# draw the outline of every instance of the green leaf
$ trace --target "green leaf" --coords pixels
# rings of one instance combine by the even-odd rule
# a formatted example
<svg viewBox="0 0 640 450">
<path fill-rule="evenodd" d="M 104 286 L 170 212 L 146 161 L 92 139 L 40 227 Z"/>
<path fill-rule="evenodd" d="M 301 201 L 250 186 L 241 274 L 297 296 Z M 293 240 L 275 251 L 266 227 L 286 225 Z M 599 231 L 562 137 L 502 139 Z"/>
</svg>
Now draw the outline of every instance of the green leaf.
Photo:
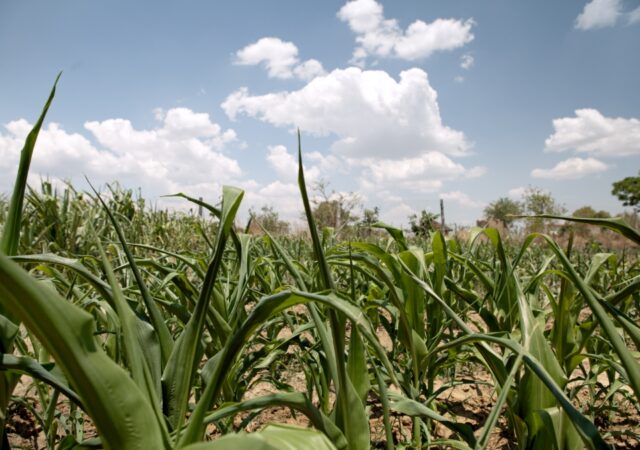
<svg viewBox="0 0 640 450">
<path fill-rule="evenodd" d="M 6 220 L 3 229 L 2 237 L 0 240 L 0 252 L 10 256 L 16 255 L 20 236 L 20 226 L 21 226 L 24 195 L 26 188 L 29 169 L 36 141 L 46 115 L 55 95 L 56 87 L 62 72 L 60 72 L 56 78 L 48 99 L 40 115 L 33 128 L 28 135 L 21 153 L 20 161 Z"/>
<path fill-rule="evenodd" d="M 540 235 L 545 239 L 549 246 L 554 252 L 570 278 L 583 297 L 594 314 L 608 339 L 610 344 L 618 355 L 628 375 L 630 385 L 634 392 L 638 400 L 640 400 L 640 365 L 630 352 L 630 350 L 620 336 L 612 320 L 608 317 L 604 308 L 595 296 L 590 288 L 578 274 L 566 255 L 550 237 L 545 235 Z"/>
<path fill-rule="evenodd" d="M 340 313 L 350 320 L 371 346 L 376 356 L 388 372 L 393 383 L 398 384 L 392 366 L 362 310 L 333 294 L 325 295 L 314 294 L 303 292 L 290 292 L 284 291 L 264 298 L 259 302 L 233 336 L 228 341 L 209 381 L 189 421 L 187 430 L 182 435 L 180 445 L 186 445 L 198 441 L 204 432 L 203 421 L 206 413 L 219 394 L 225 375 L 225 371 L 239 355 L 251 334 L 275 315 L 295 305 L 313 302 L 322 304 Z"/>
<path fill-rule="evenodd" d="M 240 412 L 279 406 L 286 407 L 300 411 L 307 416 L 314 427 L 324 433 L 338 449 L 343 449 L 347 447 L 347 442 L 345 436 L 335 424 L 317 408 L 313 404 L 304 394 L 298 392 L 292 393 L 284 393 L 281 392 L 223 405 L 214 412 L 205 418 L 204 424 L 208 424 L 239 413 Z"/>
<path fill-rule="evenodd" d="M 389 407 L 393 410 L 412 417 L 422 417 L 437 421 L 457 434 L 461 437 L 471 446 L 475 446 L 476 442 L 471 426 L 467 424 L 454 422 L 441 415 L 419 402 L 397 395 L 391 395 L 392 401 Z"/>
<path fill-rule="evenodd" d="M 143 394 L 125 371 L 110 359 L 97 344 L 94 335 L 95 325 L 91 316 L 62 298 L 54 291 L 37 282 L 16 264 L 0 253 L 0 304 L 21 320 L 54 358 L 81 399 L 97 428 L 105 447 L 111 449 L 142 450 L 152 448 L 166 448 L 162 438 L 162 433 L 153 410 Z"/>
<path fill-rule="evenodd" d="M 214 286 L 220 269 L 226 244 L 234 219 L 243 197 L 244 191 L 226 185 L 223 189 L 223 198 L 220 224 L 216 240 L 214 253 L 208 268 L 200 295 L 192 315 L 174 346 L 168 362 L 163 373 L 164 406 L 167 417 L 174 430 L 179 429 L 185 415 L 196 368 L 200 362 L 201 354 L 201 338 Z"/>
<path fill-rule="evenodd" d="M 582 439 L 585 445 L 592 449 L 602 450 L 610 448 L 601 437 L 593 423 L 589 419 L 579 412 L 568 397 L 541 363 L 514 340 L 497 337 L 492 335 L 480 334 L 468 334 L 445 344 L 436 349 L 435 352 L 443 351 L 469 342 L 482 341 L 494 343 L 509 349 L 515 353 L 522 356 L 524 362 L 531 371 L 543 382 L 545 386 L 554 396 L 572 423 Z"/>
<path fill-rule="evenodd" d="M 173 347 L 173 339 L 166 324 L 162 313 L 152 298 L 136 264 L 134 257 L 126 242 L 123 231 L 115 217 L 99 194 L 87 179 L 98 200 L 102 205 L 110 220 L 115 230 L 126 256 L 135 279 L 141 296 L 148 311 L 155 333 L 157 333 L 162 353 L 162 360 L 166 364 Z"/>
<path fill-rule="evenodd" d="M 44 382 L 58 390 L 79 406 L 84 409 L 82 401 L 74 391 L 70 389 L 66 380 L 62 379 L 52 371 L 46 368 L 35 360 L 31 358 L 23 356 L 20 357 L 8 354 L 0 354 L 0 370 L 7 371 L 14 371 L 18 373 L 24 374 Z M 53 364 L 48 364 L 52 369 Z"/>
<path fill-rule="evenodd" d="M 157 422 L 161 427 L 166 443 L 169 439 L 161 411 L 161 383 L 160 370 L 161 362 L 159 347 L 156 334 L 151 326 L 137 317 L 127 303 L 116 280 L 113 270 L 105 254 L 100 241 L 96 239 L 96 243 L 100 254 L 107 277 L 112 289 L 115 309 L 120 321 L 121 335 L 123 341 L 127 366 L 131 372 L 134 381 L 142 392 L 146 394 L 146 398 L 150 404 L 156 417 Z"/>
<path fill-rule="evenodd" d="M 640 233 L 632 227 L 627 224 L 622 218 L 612 218 L 608 219 L 600 218 L 584 218 L 563 216 L 551 215 L 539 215 L 537 216 L 521 216 L 519 217 L 532 218 L 543 218 L 568 221 L 572 222 L 583 223 L 599 226 L 612 230 L 622 235 L 640 246 Z"/>
<path fill-rule="evenodd" d="M 357 328 L 352 330 L 350 342 L 349 353 L 347 364 L 347 370 L 351 381 L 355 390 L 363 405 L 366 405 L 366 401 L 370 388 L 370 383 L 366 359 L 366 350 Z"/>
<path fill-rule="evenodd" d="M 404 251 L 408 249 L 408 245 L 407 244 L 406 239 L 402 230 L 392 226 L 386 224 L 382 222 L 378 222 L 371 226 L 374 228 L 378 228 L 386 230 L 388 232 L 398 245 L 400 251 Z"/>
<path fill-rule="evenodd" d="M 226 450 L 230 449 L 239 450 L 335 450 L 335 446 L 329 441 L 325 435 L 314 430 L 297 427 L 289 425 L 272 425 L 265 427 L 262 431 L 249 434 L 244 433 L 227 435 L 215 441 L 211 442 L 194 444 L 184 447 L 184 450 Z"/>
</svg>

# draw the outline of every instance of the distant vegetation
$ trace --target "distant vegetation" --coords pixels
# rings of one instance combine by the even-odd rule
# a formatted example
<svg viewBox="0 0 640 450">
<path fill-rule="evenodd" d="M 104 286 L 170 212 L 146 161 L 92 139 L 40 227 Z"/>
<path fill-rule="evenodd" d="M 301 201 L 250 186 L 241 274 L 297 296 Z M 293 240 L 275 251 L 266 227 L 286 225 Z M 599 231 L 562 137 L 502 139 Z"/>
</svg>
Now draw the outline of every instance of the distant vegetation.
<svg viewBox="0 0 640 450">
<path fill-rule="evenodd" d="M 640 176 L 633 177 L 631 176 L 613 183 L 612 195 L 616 196 L 623 204 L 625 206 L 632 206 L 636 212 L 640 211 Z"/>
</svg>

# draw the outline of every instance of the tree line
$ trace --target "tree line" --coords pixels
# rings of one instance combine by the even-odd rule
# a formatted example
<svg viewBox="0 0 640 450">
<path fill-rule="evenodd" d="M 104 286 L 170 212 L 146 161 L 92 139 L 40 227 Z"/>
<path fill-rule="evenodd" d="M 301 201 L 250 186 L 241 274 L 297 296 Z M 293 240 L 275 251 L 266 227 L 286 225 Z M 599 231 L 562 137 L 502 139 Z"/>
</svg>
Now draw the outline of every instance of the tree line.
<svg viewBox="0 0 640 450">
<path fill-rule="evenodd" d="M 313 213 L 317 226 L 321 228 L 332 228 L 339 234 L 358 226 L 366 228 L 379 222 L 380 207 L 364 208 L 361 217 L 355 212 L 360 205 L 360 197 L 353 193 L 338 193 L 329 189 L 329 183 L 321 180 L 313 186 L 317 195 L 313 204 Z M 484 220 L 478 221 L 478 225 L 498 225 L 508 231 L 524 216 L 555 215 L 565 215 L 569 212 L 547 190 L 530 185 L 523 193 L 520 200 L 508 197 L 501 197 L 490 203 L 484 210 Z M 630 176 L 613 183 L 611 193 L 621 201 L 623 206 L 632 207 L 635 213 L 640 212 L 640 171 L 638 176 Z M 440 227 L 439 219 L 441 215 L 423 209 L 419 214 L 408 215 L 409 230 L 417 236 L 427 237 L 430 233 Z M 268 231 L 277 234 L 287 234 L 290 230 L 289 224 L 281 219 L 272 206 L 263 206 L 259 212 L 251 211 L 252 218 Z M 607 211 L 596 210 L 590 206 L 582 206 L 571 213 L 573 217 L 607 218 L 611 215 Z M 528 218 L 526 228 L 530 231 L 543 231 L 544 227 L 543 219 Z"/>
</svg>

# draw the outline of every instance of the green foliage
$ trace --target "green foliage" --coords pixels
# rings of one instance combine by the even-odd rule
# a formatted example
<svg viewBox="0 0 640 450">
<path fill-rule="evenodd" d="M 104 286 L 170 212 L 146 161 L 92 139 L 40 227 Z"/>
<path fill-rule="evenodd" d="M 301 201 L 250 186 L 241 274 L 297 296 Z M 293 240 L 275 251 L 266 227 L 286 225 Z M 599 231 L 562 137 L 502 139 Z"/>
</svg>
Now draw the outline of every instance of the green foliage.
<svg viewBox="0 0 640 450">
<path fill-rule="evenodd" d="M 505 229 L 509 228 L 517 218 L 516 216 L 522 215 L 523 209 L 523 205 L 518 201 L 505 197 L 501 197 L 488 205 L 483 212 L 488 219 L 492 219 L 502 224 Z"/>
<path fill-rule="evenodd" d="M 611 217 L 607 211 L 602 210 L 598 211 L 594 210 L 591 206 L 583 206 L 583 207 L 576 209 L 572 214 L 573 217 L 594 218 L 601 218 L 605 219 Z"/>
<path fill-rule="evenodd" d="M 261 227 L 270 233 L 276 235 L 283 235 L 289 233 L 289 223 L 280 219 L 279 215 L 272 206 L 268 206 L 264 205 L 261 209 L 259 213 L 250 210 L 250 214 L 254 220 L 257 220 Z"/>
<path fill-rule="evenodd" d="M 632 206 L 636 212 L 640 211 L 640 171 L 638 176 L 631 176 L 615 182 L 613 184 L 612 195 L 616 196 L 621 201 L 624 206 Z"/>
<path fill-rule="evenodd" d="M 583 206 L 583 207 L 576 209 L 572 214 L 573 217 L 589 218 L 608 219 L 611 217 L 609 213 L 603 210 L 597 211 L 589 206 Z M 572 227 L 576 235 L 586 238 L 591 239 L 600 229 L 591 226 L 587 224 L 583 224 L 576 223 Z"/>
<path fill-rule="evenodd" d="M 551 215 L 556 214 L 561 214 L 565 209 L 560 205 L 557 202 L 549 192 L 541 188 L 533 186 L 529 186 L 525 191 L 523 195 L 523 208 L 526 214 L 539 215 L 547 214 Z"/>
<path fill-rule="evenodd" d="M 343 229 L 349 227 L 358 220 L 355 210 L 360 201 L 358 196 L 352 193 L 338 193 L 334 191 L 328 192 L 329 184 L 322 180 L 315 183 L 313 187 L 318 196 L 313 202 L 312 212 L 316 223 L 320 229 L 328 228 L 332 228 L 339 232 Z"/>
<path fill-rule="evenodd" d="M 428 238 L 431 232 L 435 230 L 437 226 L 437 219 L 439 218 L 439 214 L 432 213 L 425 210 L 421 210 L 420 215 L 413 214 L 408 217 L 410 224 L 410 229 L 412 233 L 416 236 L 423 238 Z"/>
<path fill-rule="evenodd" d="M 560 215 L 565 212 L 565 208 L 554 199 L 550 192 L 538 187 L 533 186 L 529 186 L 525 191 L 523 195 L 523 210 L 525 214 L 533 216 L 550 215 Z M 540 218 L 533 218 L 527 222 L 528 227 L 530 232 L 538 232 L 545 231 L 545 222 Z"/>
<path fill-rule="evenodd" d="M 379 207 L 376 206 L 372 209 L 364 209 L 362 219 L 360 223 L 363 227 L 364 226 L 370 227 L 379 222 L 379 214 L 380 212 Z"/>
</svg>

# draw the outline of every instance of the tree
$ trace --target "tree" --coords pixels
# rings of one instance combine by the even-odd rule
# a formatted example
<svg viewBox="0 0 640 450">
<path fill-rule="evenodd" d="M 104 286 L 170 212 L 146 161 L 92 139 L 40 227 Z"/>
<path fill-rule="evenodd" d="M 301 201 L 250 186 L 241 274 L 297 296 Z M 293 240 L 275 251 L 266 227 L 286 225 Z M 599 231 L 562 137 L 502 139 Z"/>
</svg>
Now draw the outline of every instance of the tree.
<svg viewBox="0 0 640 450">
<path fill-rule="evenodd" d="M 272 234 L 285 234 L 289 232 L 289 223 L 280 219 L 278 214 L 272 206 L 266 206 L 266 205 L 261 208 L 260 214 L 250 210 L 249 212 L 253 219 L 258 221 L 266 231 Z"/>
<path fill-rule="evenodd" d="M 565 213 L 565 208 L 561 205 L 552 197 L 551 193 L 541 188 L 533 186 L 529 186 L 525 191 L 523 195 L 524 205 L 523 204 L 525 212 L 532 215 L 544 215 L 542 214 L 557 215 Z"/>
<path fill-rule="evenodd" d="M 598 211 L 594 210 L 591 206 L 584 206 L 579 208 L 574 211 L 572 215 L 573 217 L 594 218 L 611 218 L 610 214 L 606 211 L 602 210 Z"/>
<path fill-rule="evenodd" d="M 8 213 L 7 208 L 8 210 L 8 200 L 4 193 L 0 193 L 0 224 L 4 223 L 6 220 L 6 214 Z"/>
<path fill-rule="evenodd" d="M 590 206 L 583 206 L 583 207 L 576 209 L 572 214 L 573 217 L 591 218 L 611 218 L 610 214 L 606 211 L 603 210 L 597 211 Z M 591 237 L 596 228 L 583 223 L 573 223 L 571 225 L 575 231 L 577 235 L 585 237 Z"/>
<path fill-rule="evenodd" d="M 379 220 L 379 209 L 376 205 L 373 209 L 364 209 L 363 216 L 361 221 L 361 225 L 369 227 L 380 221 Z"/>
<path fill-rule="evenodd" d="M 352 193 L 338 193 L 334 191 L 328 192 L 329 183 L 323 179 L 314 184 L 314 190 L 319 194 L 319 198 L 313 200 L 314 207 L 312 212 L 317 225 L 321 229 L 328 227 L 332 227 L 338 232 L 344 228 L 349 226 L 356 222 L 359 218 L 355 215 L 354 211 L 360 202 L 359 195 Z"/>
<path fill-rule="evenodd" d="M 623 204 L 623 206 L 632 206 L 635 212 L 640 212 L 640 171 L 638 176 L 635 177 L 631 176 L 613 183 L 612 195 L 616 196 Z"/>
<path fill-rule="evenodd" d="M 359 223 L 358 235 L 362 238 L 363 237 L 369 237 L 373 234 L 374 230 L 372 228 L 373 225 L 379 222 L 379 209 L 376 205 L 373 209 L 364 208 L 362 218 Z"/>
<path fill-rule="evenodd" d="M 501 223 L 505 229 L 509 229 L 512 224 L 517 218 L 512 216 L 522 215 L 523 207 L 521 203 L 507 197 L 502 197 L 491 203 L 485 208 L 484 213 L 487 219 L 492 219 Z"/>
<path fill-rule="evenodd" d="M 415 214 L 410 215 L 409 217 L 411 231 L 417 236 L 425 238 L 429 237 L 430 232 L 434 231 L 436 228 L 436 222 L 440 215 L 422 210 L 419 217 Z"/>
<path fill-rule="evenodd" d="M 525 214 L 534 216 L 541 215 L 563 215 L 567 210 L 555 200 L 551 194 L 551 193 L 541 188 L 533 186 L 529 186 L 525 191 L 523 195 L 523 207 Z M 530 231 L 544 231 L 544 220 L 539 218 L 537 219 L 531 219 L 528 223 Z"/>
</svg>

